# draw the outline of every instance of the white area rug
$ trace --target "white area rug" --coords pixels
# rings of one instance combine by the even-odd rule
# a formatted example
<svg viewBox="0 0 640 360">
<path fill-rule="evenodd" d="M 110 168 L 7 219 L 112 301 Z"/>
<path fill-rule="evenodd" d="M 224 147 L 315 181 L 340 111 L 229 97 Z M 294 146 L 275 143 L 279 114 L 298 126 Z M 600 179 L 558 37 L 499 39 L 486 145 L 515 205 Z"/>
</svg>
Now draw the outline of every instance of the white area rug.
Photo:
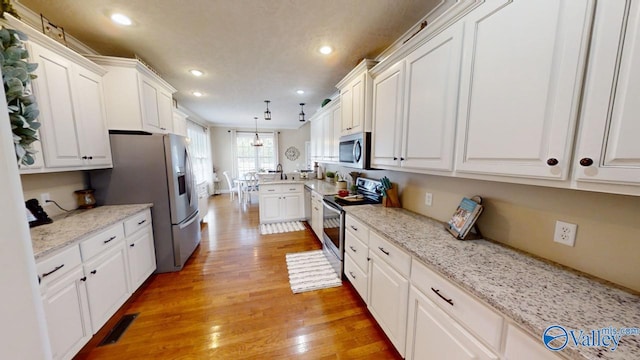
<svg viewBox="0 0 640 360">
<path fill-rule="evenodd" d="M 313 251 L 286 254 L 286 258 L 290 284 L 293 293 L 298 293 L 326 288 L 341 286 L 342 282 L 325 256 L 322 250 L 315 250 Z"/>
<path fill-rule="evenodd" d="M 304 224 L 300 221 L 293 221 L 289 222 L 285 222 L 266 224 L 260 224 L 260 231 L 262 235 L 274 234 L 281 233 L 299 231 L 305 230 Z"/>
</svg>

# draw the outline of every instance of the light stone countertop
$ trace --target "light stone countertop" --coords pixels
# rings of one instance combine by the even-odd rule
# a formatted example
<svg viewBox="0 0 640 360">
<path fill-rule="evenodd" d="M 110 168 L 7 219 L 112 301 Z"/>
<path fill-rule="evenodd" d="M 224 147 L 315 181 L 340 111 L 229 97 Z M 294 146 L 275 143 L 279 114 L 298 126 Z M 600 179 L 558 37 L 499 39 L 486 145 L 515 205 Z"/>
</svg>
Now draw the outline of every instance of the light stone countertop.
<svg viewBox="0 0 640 360">
<path fill-rule="evenodd" d="M 476 296 L 527 330 L 536 338 L 540 338 L 547 326 L 560 325 L 566 329 L 585 330 L 608 328 L 640 328 L 640 296 L 572 270 L 541 260 L 499 244 L 484 240 L 457 240 L 444 228 L 444 224 L 429 218 L 398 208 L 386 208 L 378 205 L 345 206 L 346 213 L 355 217 L 375 232 L 401 247 L 426 265 L 454 283 Z M 613 351 L 600 347 L 574 347 L 571 342 L 560 353 L 573 359 L 640 359 L 640 335 L 622 336 L 617 350 Z"/>
<path fill-rule="evenodd" d="M 324 180 L 313 179 L 305 181 L 305 186 L 311 190 L 323 196 L 328 195 L 333 195 L 337 193 L 336 183 L 330 183 Z"/>
<path fill-rule="evenodd" d="M 30 229 L 34 256 L 36 260 L 83 239 L 133 215 L 144 210 L 152 207 L 152 204 L 113 205 L 100 206 L 93 209 L 72 211 L 71 213 L 53 217 L 53 223 L 36 227 Z"/>
</svg>

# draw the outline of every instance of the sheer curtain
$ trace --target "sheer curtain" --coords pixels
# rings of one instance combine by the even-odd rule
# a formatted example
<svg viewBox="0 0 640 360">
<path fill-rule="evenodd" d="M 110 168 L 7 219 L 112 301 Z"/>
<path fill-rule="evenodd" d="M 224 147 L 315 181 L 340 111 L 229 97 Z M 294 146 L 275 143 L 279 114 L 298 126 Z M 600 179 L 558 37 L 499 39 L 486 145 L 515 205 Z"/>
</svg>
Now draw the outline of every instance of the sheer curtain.
<svg viewBox="0 0 640 360">
<path fill-rule="evenodd" d="M 189 139 L 189 147 L 193 164 L 196 183 L 207 182 L 208 186 L 211 187 L 212 171 L 210 145 L 209 137 L 207 128 L 190 120 L 187 120 L 187 135 Z"/>
</svg>

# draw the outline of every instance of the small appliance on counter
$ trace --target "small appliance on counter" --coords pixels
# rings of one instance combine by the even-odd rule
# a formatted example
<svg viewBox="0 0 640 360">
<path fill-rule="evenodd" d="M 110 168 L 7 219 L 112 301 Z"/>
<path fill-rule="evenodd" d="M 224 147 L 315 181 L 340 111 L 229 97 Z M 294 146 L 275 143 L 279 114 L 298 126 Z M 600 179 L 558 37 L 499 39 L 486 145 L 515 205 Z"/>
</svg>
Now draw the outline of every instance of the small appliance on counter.
<svg viewBox="0 0 640 360">
<path fill-rule="evenodd" d="M 86 189 L 84 190 L 80 190 L 74 191 L 76 198 L 77 204 L 79 209 L 90 209 L 96 207 L 96 200 L 94 196 L 95 189 Z"/>
<path fill-rule="evenodd" d="M 49 224 L 53 222 L 53 220 L 49 218 L 48 214 L 47 214 L 39 203 L 37 199 L 30 199 L 25 202 L 27 213 L 27 217 L 29 224 L 29 228 L 45 224 Z"/>
</svg>

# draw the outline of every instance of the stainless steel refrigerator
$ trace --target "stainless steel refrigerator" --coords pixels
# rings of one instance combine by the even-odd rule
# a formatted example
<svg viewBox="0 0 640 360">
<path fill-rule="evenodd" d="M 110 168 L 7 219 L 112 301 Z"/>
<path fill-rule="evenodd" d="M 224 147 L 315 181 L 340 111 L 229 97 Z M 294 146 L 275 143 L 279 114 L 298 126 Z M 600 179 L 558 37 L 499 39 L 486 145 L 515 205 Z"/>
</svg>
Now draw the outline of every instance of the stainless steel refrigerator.
<svg viewBox="0 0 640 360">
<path fill-rule="evenodd" d="M 110 137 L 113 165 L 113 169 L 97 170 L 91 171 L 89 177 L 91 187 L 95 190 L 97 205 L 129 204 L 136 203 L 153 203 L 152 216 L 157 268 L 156 273 L 180 271 L 188 259 L 200 242 L 201 237 L 194 175 L 186 138 L 176 134 L 154 134 L 137 131 L 123 131 L 111 130 Z"/>
</svg>

